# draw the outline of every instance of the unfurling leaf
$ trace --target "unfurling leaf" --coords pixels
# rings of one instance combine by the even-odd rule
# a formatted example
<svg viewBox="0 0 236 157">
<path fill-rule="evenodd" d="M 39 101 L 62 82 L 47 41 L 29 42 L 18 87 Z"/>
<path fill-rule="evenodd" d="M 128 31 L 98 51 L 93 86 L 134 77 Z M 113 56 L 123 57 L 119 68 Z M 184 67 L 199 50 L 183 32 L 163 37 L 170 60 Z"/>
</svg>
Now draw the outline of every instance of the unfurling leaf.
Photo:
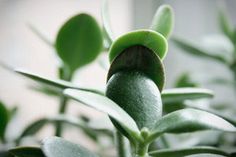
<svg viewBox="0 0 236 157">
<path fill-rule="evenodd" d="M 173 29 L 174 21 L 174 14 L 172 9 L 171 6 L 167 5 L 163 5 L 159 7 L 154 17 L 150 28 L 155 31 L 159 32 L 160 33 L 165 37 L 168 38 L 170 35 Z"/>
</svg>

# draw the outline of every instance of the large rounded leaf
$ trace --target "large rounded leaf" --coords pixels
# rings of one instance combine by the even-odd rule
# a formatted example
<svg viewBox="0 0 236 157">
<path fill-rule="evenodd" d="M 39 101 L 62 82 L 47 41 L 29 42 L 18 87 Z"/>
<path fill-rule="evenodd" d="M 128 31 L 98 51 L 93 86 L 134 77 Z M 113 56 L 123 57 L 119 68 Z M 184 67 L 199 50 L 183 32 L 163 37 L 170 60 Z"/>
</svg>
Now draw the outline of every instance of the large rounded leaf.
<svg viewBox="0 0 236 157">
<path fill-rule="evenodd" d="M 150 141 L 151 141 L 157 137 L 164 133 L 182 133 L 198 131 L 205 130 L 211 130 L 209 129 L 218 130 L 232 132 L 236 132 L 236 128 L 231 124 L 222 118 L 219 117 L 215 115 L 204 111 L 193 109 L 183 109 L 171 113 L 166 115 L 160 120 L 158 121 L 152 131 L 152 135 L 150 137 Z"/>
<path fill-rule="evenodd" d="M 94 18 L 87 14 L 80 14 L 73 17 L 66 22 L 59 31 L 59 32 L 56 39 L 56 46 L 57 52 L 60 57 L 71 69 L 73 71 L 82 66 L 89 63 L 95 59 L 98 55 L 102 49 L 103 45 L 103 42 L 102 33 L 98 24 Z"/>
<path fill-rule="evenodd" d="M 173 149 L 167 149 L 155 151 L 149 153 L 150 156 L 155 157 L 181 157 L 190 155 L 201 154 L 212 154 L 224 156 L 231 156 L 228 153 L 223 151 L 218 148 L 210 147 L 205 147 L 201 146 L 203 147 L 193 147 L 189 148 Z"/>
<path fill-rule="evenodd" d="M 173 29 L 174 21 L 174 14 L 172 9 L 171 6 L 167 5 L 163 5 L 159 7 L 154 17 L 150 28 L 160 33 L 165 37 L 168 38 L 170 35 Z"/>
<path fill-rule="evenodd" d="M 8 120 L 9 118 L 8 111 L 4 104 L 0 101 L 0 139 L 3 140 L 4 140 L 5 132 L 7 126 Z"/>
<path fill-rule="evenodd" d="M 41 146 L 44 153 L 47 157 L 99 157 L 85 148 L 79 145 L 75 144 L 72 143 L 61 138 L 55 137 L 45 139 L 42 143 L 42 146 Z"/>
</svg>

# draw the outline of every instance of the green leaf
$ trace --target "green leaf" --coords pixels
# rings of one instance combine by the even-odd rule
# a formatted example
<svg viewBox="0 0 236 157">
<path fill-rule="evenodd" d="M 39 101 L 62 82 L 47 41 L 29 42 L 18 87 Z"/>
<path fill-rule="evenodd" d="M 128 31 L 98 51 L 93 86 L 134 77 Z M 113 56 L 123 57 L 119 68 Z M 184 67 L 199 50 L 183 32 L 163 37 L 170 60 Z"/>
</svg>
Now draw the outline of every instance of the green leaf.
<svg viewBox="0 0 236 157">
<path fill-rule="evenodd" d="M 56 40 L 56 49 L 58 54 L 65 64 L 69 66 L 71 71 L 73 72 L 77 69 L 91 62 L 98 56 L 102 49 L 103 45 L 103 39 L 101 30 L 98 24 L 95 19 L 91 16 L 87 14 L 80 14 L 73 17 L 66 22 L 61 28 L 58 33 Z"/>
<path fill-rule="evenodd" d="M 17 148 L 10 149 L 9 152 L 18 157 L 45 157 L 44 153 L 42 152 L 41 148 L 37 147 L 15 147 Z"/>
<path fill-rule="evenodd" d="M 233 34 L 233 30 L 232 26 L 233 28 L 232 24 L 231 24 L 229 19 L 227 15 L 226 16 L 226 12 L 225 8 L 221 7 L 218 12 L 218 19 L 220 28 L 223 33 L 232 41 Z"/>
<path fill-rule="evenodd" d="M 79 145 L 75 144 L 72 143 L 61 138 L 55 137 L 50 137 L 52 138 L 48 138 L 44 140 L 43 139 L 42 145 L 42 149 L 44 153 L 47 157 L 99 157 L 85 148 Z"/>
<path fill-rule="evenodd" d="M 154 17 L 150 28 L 155 31 L 159 32 L 160 33 L 165 37 L 168 38 L 170 35 L 173 29 L 174 25 L 174 14 L 172 9 L 171 6 L 167 5 L 161 5 L 156 12 L 155 16 Z"/>
<path fill-rule="evenodd" d="M 75 126 L 77 127 L 84 128 L 86 127 L 83 122 L 79 119 L 71 116 L 59 115 L 56 116 L 47 118 L 43 118 L 38 120 L 27 126 L 20 136 L 19 139 L 21 139 L 23 137 L 33 135 L 40 131 L 45 125 L 50 124 L 63 123 Z"/>
<path fill-rule="evenodd" d="M 178 88 L 183 87 L 196 87 L 199 85 L 191 79 L 190 74 L 186 72 L 186 73 L 181 74 L 176 81 L 174 86 Z"/>
<path fill-rule="evenodd" d="M 218 130 L 230 132 L 236 132 L 236 128 L 231 124 L 225 120 L 213 114 L 204 111 L 193 109 L 183 109 L 171 113 L 166 115 L 160 120 L 158 121 L 152 131 L 152 135 L 149 138 L 150 141 L 154 139 L 164 133 L 184 133 L 197 131 L 208 130 Z"/>
<path fill-rule="evenodd" d="M 112 31 L 111 28 L 109 20 L 108 5 L 108 0 L 103 0 L 102 13 L 103 29 L 103 34 L 105 42 L 105 46 L 108 50 L 109 49 L 114 39 L 114 36 Z"/>
<path fill-rule="evenodd" d="M 49 39 L 45 37 L 46 36 L 42 34 L 34 25 L 30 24 L 28 24 L 29 29 L 38 37 L 40 38 L 38 39 L 40 39 L 45 43 L 51 47 L 54 47 L 54 45 Z"/>
<path fill-rule="evenodd" d="M 188 148 L 174 149 L 164 149 L 156 151 L 150 152 L 149 155 L 153 157 L 181 157 L 190 155 L 199 154 L 212 154 L 226 156 L 231 156 L 228 153 L 223 151 L 218 148 L 210 147 L 206 147 L 200 146 L 202 147 L 192 147 Z"/>
<path fill-rule="evenodd" d="M 5 133 L 6 129 L 9 119 L 9 114 L 7 109 L 5 105 L 6 104 L 3 104 L 0 100 L 0 123 L 1 121 L 0 128 L 0 139 L 4 141 L 5 139 Z"/>
<path fill-rule="evenodd" d="M 57 88 L 62 90 L 68 88 L 78 89 L 80 90 L 89 91 L 97 93 L 104 95 L 104 93 L 100 91 L 92 89 L 82 88 L 75 85 L 69 82 L 63 80 L 49 79 L 39 75 L 28 72 L 24 70 L 17 69 L 14 71 L 26 77 L 43 84 L 46 85 L 51 86 L 49 87 Z"/>
<path fill-rule="evenodd" d="M 228 64 L 226 59 L 223 57 L 219 55 L 215 55 L 211 54 L 205 49 L 201 47 L 200 46 L 189 42 L 183 39 L 177 37 L 173 37 L 175 38 L 172 38 L 172 41 L 181 49 L 185 52 L 190 53 L 188 54 L 194 55 L 196 56 L 205 58 L 212 59 L 219 62 L 224 64 Z"/>
<path fill-rule="evenodd" d="M 127 112 L 126 112 L 114 102 L 106 97 L 101 95 L 90 92 L 83 91 L 72 89 L 66 89 L 64 92 L 65 95 L 77 101 L 94 108 L 102 112 L 106 113 L 120 123 L 120 124 L 131 136 L 132 137 L 137 139 L 139 136 L 140 132 L 137 125 L 133 119 L 129 116 Z"/>
<path fill-rule="evenodd" d="M 182 102 L 186 100 L 190 100 L 206 98 L 212 98 L 213 96 L 213 92 L 211 90 L 199 88 L 172 88 L 174 89 L 169 89 L 163 90 L 162 94 L 162 99 L 163 103 L 175 103 Z"/>
</svg>

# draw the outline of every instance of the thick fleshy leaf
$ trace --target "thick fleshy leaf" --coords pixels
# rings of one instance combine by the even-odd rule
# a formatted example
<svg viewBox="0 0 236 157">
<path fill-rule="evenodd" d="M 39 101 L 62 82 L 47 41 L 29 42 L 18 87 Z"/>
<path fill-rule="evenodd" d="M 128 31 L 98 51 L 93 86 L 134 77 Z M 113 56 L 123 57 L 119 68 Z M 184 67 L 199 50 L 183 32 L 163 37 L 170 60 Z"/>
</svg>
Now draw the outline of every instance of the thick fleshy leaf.
<svg viewBox="0 0 236 157">
<path fill-rule="evenodd" d="M 108 7 L 108 0 L 103 0 L 102 12 L 103 28 L 103 33 L 105 42 L 105 46 L 108 50 L 111 45 L 114 39 L 114 37 L 113 33 L 111 29 L 109 18 Z"/>
<path fill-rule="evenodd" d="M 95 19 L 91 16 L 87 14 L 80 14 L 73 17 L 66 22 L 59 31 L 56 40 L 56 49 L 58 54 L 65 64 L 69 66 L 72 72 L 81 67 L 91 62 L 98 56 L 102 49 L 103 45 L 103 39 L 101 30 L 98 24 Z"/>
<path fill-rule="evenodd" d="M 45 155 L 45 156 L 50 157 L 98 157 L 97 155 L 91 152 L 85 148 L 79 145 L 72 143 L 61 138 L 55 137 L 50 137 L 52 138 L 48 138 L 44 140 L 43 139 L 42 145 L 42 149 Z"/>
<path fill-rule="evenodd" d="M 177 37 L 173 37 L 175 38 L 172 38 L 172 41 L 181 49 L 185 52 L 190 54 L 193 55 L 200 57 L 216 60 L 217 61 L 224 64 L 227 64 L 227 60 L 223 57 L 220 55 L 212 54 L 207 51 L 207 50 L 202 47 L 199 46 L 199 45 L 191 43 L 183 39 Z"/>
<path fill-rule="evenodd" d="M 172 9 L 171 6 L 167 5 L 163 5 L 159 7 L 154 17 L 150 28 L 155 31 L 159 32 L 160 33 L 165 37 L 168 38 L 170 35 L 173 29 L 174 23 L 174 14 Z"/>
<path fill-rule="evenodd" d="M 188 148 L 174 149 L 166 149 L 150 152 L 149 155 L 153 157 L 181 157 L 190 155 L 199 154 L 213 154 L 218 155 L 225 156 L 227 157 L 231 155 L 223 151 L 218 148 L 210 147 L 205 147 L 201 146 L 203 147 L 192 147 Z"/>
<path fill-rule="evenodd" d="M 15 147 L 17 148 L 10 149 L 9 152 L 14 155 L 18 157 L 46 157 L 42 151 L 41 148 L 37 147 Z"/>
<path fill-rule="evenodd" d="M 9 114 L 7 109 L 5 105 L 0 101 L 0 140 L 4 140 L 5 132 L 8 122 L 9 118 Z"/>
<path fill-rule="evenodd" d="M 30 24 L 28 24 L 29 29 L 40 39 L 45 43 L 51 47 L 54 47 L 54 45 L 46 36 L 42 34 L 43 33 L 39 31 L 34 25 Z"/>
<path fill-rule="evenodd" d="M 160 120 L 156 123 L 156 128 L 155 126 L 152 130 L 152 135 L 150 136 L 150 140 L 152 140 L 164 133 L 184 133 L 197 131 L 206 130 L 218 130 L 230 132 L 236 132 L 236 128 L 231 124 L 225 120 L 215 115 L 208 112 L 203 111 L 194 109 L 183 109 L 171 113 L 166 115 Z"/>
<path fill-rule="evenodd" d="M 211 90 L 199 88 L 172 88 L 174 89 L 169 89 L 163 90 L 162 95 L 161 93 L 163 103 L 175 103 L 182 102 L 186 100 L 200 99 L 205 98 L 212 98 L 213 96 L 213 92 Z"/>
<path fill-rule="evenodd" d="M 98 90 L 92 89 L 82 88 L 75 85 L 69 82 L 63 80 L 49 79 L 39 75 L 32 73 L 26 71 L 26 70 L 17 69 L 14 71 L 26 77 L 43 84 L 46 85 L 47 85 L 54 88 L 60 89 L 62 90 L 66 88 L 70 88 L 82 90 L 89 91 L 97 93 L 104 95 L 104 93 Z"/>
<path fill-rule="evenodd" d="M 129 116 L 127 112 L 126 112 L 114 102 L 106 97 L 101 95 L 90 92 L 83 91 L 72 89 L 66 89 L 64 92 L 65 95 L 77 101 L 94 108 L 98 110 L 107 114 L 113 118 L 117 121 L 118 121 L 121 126 L 132 136 L 130 137 L 139 138 L 139 134 L 140 132 L 134 120 Z"/>
</svg>

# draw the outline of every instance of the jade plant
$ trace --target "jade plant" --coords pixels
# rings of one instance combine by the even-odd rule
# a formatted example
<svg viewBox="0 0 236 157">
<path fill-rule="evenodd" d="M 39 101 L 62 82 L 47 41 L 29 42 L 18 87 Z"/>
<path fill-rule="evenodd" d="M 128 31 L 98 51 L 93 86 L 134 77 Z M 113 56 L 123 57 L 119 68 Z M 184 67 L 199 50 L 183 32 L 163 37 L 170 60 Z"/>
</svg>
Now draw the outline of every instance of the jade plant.
<svg viewBox="0 0 236 157">
<path fill-rule="evenodd" d="M 116 129 L 117 156 L 122 157 L 126 157 L 130 156 L 141 157 L 155 156 L 160 157 L 179 157 L 196 154 L 213 154 L 225 156 L 230 156 L 230 153 L 213 147 L 196 147 L 177 149 L 161 149 L 149 152 L 149 146 L 153 141 L 160 138 L 164 133 L 178 134 L 206 130 L 216 130 L 230 132 L 235 132 L 236 128 L 227 121 L 220 117 L 211 113 L 205 111 L 194 109 L 183 109 L 168 113 L 163 114 L 163 106 L 167 102 L 172 102 L 195 99 L 206 97 L 212 97 L 212 92 L 206 89 L 190 88 L 164 89 L 165 79 L 165 74 L 163 62 L 168 50 L 168 45 L 167 38 L 173 27 L 173 12 L 170 6 L 164 5 L 159 8 L 155 16 L 150 29 L 142 29 L 129 32 L 116 38 L 110 36 L 108 24 L 103 28 L 107 39 L 110 39 L 109 56 L 110 65 L 107 77 L 106 90 L 101 91 L 80 87 L 67 81 L 54 80 L 24 71 L 17 70 L 17 72 L 40 83 L 45 84 L 49 87 L 56 88 L 63 93 L 66 99 L 72 99 L 78 102 L 91 107 L 107 114 Z M 27 146 L 14 148 L 9 151 L 16 156 L 21 157 L 66 157 L 97 157 L 98 155 L 81 146 L 58 137 L 50 137 L 43 140 L 39 147 Z"/>
</svg>

